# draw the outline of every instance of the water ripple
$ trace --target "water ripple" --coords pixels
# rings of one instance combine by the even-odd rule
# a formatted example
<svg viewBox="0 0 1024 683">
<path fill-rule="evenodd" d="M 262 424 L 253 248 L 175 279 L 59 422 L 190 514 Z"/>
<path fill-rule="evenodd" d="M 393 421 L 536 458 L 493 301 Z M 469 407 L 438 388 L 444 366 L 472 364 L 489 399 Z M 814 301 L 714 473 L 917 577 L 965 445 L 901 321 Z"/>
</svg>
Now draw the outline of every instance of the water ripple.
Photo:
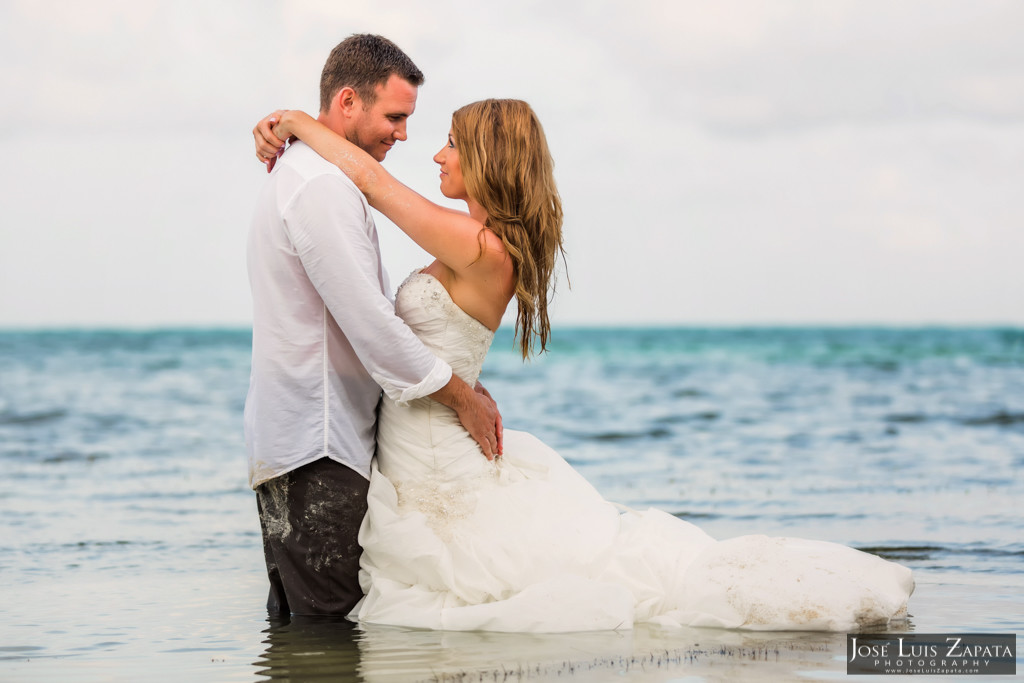
<svg viewBox="0 0 1024 683">
<path fill-rule="evenodd" d="M 0 425 L 18 425 L 25 426 L 46 424 L 58 421 L 68 416 L 68 410 L 64 409 L 50 409 L 23 413 L 16 413 L 8 411 L 0 412 Z"/>
</svg>

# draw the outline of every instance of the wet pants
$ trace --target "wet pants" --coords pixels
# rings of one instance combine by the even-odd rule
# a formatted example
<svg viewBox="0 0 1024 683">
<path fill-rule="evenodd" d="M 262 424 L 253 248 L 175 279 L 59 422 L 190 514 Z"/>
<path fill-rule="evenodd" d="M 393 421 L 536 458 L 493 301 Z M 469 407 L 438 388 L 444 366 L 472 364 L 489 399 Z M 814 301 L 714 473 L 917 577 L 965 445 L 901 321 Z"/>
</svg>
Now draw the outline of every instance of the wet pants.
<svg viewBox="0 0 1024 683">
<path fill-rule="evenodd" d="M 361 549 L 358 543 L 358 532 L 367 508 L 368 480 L 350 468 L 327 458 L 322 458 L 260 485 L 256 490 L 266 564 L 270 586 L 267 608 L 272 615 L 307 615 L 346 616 L 362 597 L 358 576 Z"/>
</svg>

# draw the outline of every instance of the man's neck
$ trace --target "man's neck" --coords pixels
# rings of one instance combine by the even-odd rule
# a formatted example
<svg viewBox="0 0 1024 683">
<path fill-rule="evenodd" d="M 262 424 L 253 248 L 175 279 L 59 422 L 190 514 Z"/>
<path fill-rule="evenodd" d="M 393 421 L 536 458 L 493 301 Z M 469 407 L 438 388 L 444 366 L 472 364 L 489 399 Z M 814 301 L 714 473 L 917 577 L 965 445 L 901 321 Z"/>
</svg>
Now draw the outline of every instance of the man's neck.
<svg viewBox="0 0 1024 683">
<path fill-rule="evenodd" d="M 331 130 L 347 140 L 349 139 L 345 125 L 345 119 L 340 116 L 334 115 L 321 111 L 316 120 L 321 123 Z"/>
</svg>

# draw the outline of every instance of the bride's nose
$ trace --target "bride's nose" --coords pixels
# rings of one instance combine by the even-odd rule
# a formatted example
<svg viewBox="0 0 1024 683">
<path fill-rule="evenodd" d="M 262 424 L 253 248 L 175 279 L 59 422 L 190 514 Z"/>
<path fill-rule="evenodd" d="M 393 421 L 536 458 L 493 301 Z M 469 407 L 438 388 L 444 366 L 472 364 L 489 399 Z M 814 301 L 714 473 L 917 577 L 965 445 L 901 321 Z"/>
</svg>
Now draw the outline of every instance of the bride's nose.
<svg viewBox="0 0 1024 683">
<path fill-rule="evenodd" d="M 439 152 L 434 155 L 433 160 L 436 163 L 440 165 L 443 163 L 443 159 L 444 147 Z"/>
</svg>

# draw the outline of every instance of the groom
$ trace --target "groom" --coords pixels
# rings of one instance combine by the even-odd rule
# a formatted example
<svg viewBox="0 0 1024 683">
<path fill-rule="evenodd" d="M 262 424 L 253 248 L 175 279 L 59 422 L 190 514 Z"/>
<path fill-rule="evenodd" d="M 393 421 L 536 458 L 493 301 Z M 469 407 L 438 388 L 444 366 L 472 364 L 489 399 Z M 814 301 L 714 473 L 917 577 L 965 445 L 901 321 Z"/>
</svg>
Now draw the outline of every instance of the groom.
<svg viewBox="0 0 1024 683">
<path fill-rule="evenodd" d="M 248 241 L 248 267 L 253 300 L 253 348 L 251 380 L 245 407 L 245 431 L 249 462 L 249 483 L 256 490 L 270 590 L 267 608 L 273 614 L 346 615 L 362 596 L 358 580 L 359 556 L 358 531 L 365 512 L 371 458 L 375 449 L 376 409 L 382 390 L 400 403 L 427 396 L 453 408 L 489 459 L 500 450 L 500 418 L 486 391 L 469 387 L 427 349 L 394 312 L 373 219 L 365 198 L 347 177 L 301 142 L 295 142 L 281 155 L 263 152 L 260 158 L 274 170 L 259 196 Z M 353 35 L 335 47 L 322 69 L 319 121 L 381 161 L 396 142 L 406 139 L 406 120 L 413 113 L 423 74 L 395 44 L 377 35 Z M 284 146 L 263 123 L 254 130 L 258 148 L 267 142 L 279 149 Z"/>
</svg>

